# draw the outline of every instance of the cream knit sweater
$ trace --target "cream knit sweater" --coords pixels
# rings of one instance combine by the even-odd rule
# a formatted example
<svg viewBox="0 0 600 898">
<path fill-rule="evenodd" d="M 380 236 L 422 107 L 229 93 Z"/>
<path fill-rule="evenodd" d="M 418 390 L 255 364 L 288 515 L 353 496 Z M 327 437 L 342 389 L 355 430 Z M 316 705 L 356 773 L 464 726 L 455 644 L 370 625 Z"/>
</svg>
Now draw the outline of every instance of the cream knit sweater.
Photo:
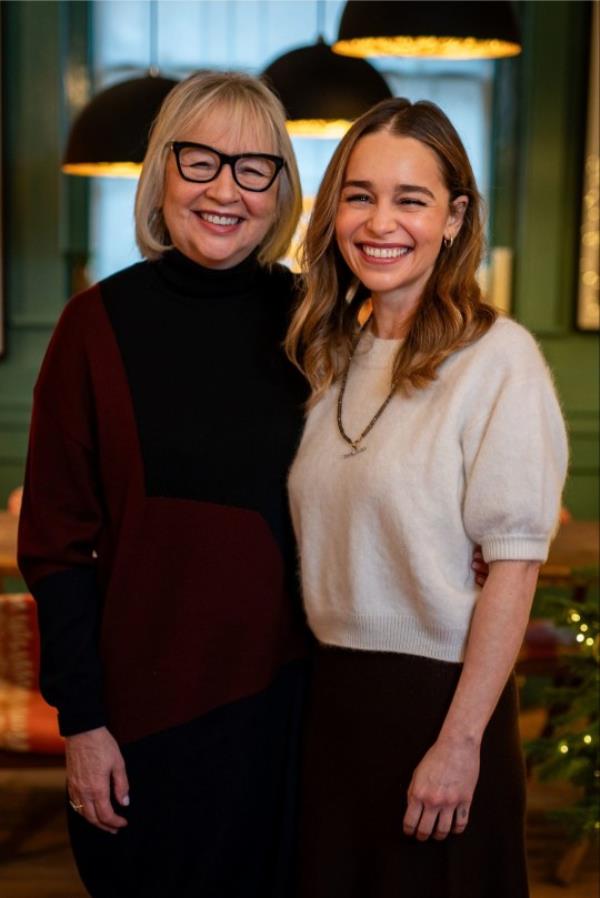
<svg viewBox="0 0 600 898">
<path fill-rule="evenodd" d="M 549 372 L 532 335 L 512 320 L 500 319 L 475 343 L 451 356 L 439 369 L 437 381 L 407 397 L 396 394 L 363 443 L 365 452 L 344 459 L 349 448 L 338 433 L 336 413 L 339 385 L 334 386 L 309 413 L 305 430 L 289 479 L 292 513 L 299 547 L 305 607 L 311 629 L 322 643 L 359 649 L 410 653 L 448 661 L 462 661 L 478 589 L 470 566 L 474 544 L 481 543 L 485 560 L 545 560 L 556 523 L 568 456 L 564 424 Z M 359 435 L 389 392 L 391 366 L 400 341 L 377 339 L 365 333 L 352 363 L 343 404 L 343 428 L 352 437 Z"/>
</svg>

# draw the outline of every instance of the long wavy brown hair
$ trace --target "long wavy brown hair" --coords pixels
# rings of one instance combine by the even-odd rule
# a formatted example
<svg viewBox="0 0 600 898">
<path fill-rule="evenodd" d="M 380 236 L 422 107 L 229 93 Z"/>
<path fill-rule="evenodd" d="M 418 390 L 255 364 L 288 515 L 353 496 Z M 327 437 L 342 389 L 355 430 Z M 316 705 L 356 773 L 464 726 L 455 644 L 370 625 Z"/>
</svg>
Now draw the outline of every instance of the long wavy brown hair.
<svg viewBox="0 0 600 898">
<path fill-rule="evenodd" d="M 450 247 L 442 245 L 433 271 L 410 322 L 408 332 L 396 355 L 392 376 L 396 388 L 405 392 L 423 387 L 436 379 L 438 366 L 452 353 L 476 340 L 488 330 L 496 318 L 496 311 L 483 301 L 476 275 L 484 245 L 480 196 L 466 151 L 454 127 L 439 107 L 427 101 L 412 103 L 403 97 L 382 101 L 357 120 L 339 144 L 329 164 L 318 192 L 302 249 L 303 289 L 286 338 L 285 347 L 289 358 L 306 376 L 312 388 L 311 405 L 326 391 L 345 368 L 358 333 L 359 311 L 368 295 L 342 257 L 335 240 L 335 222 L 346 169 L 352 151 L 362 137 L 380 131 L 416 139 L 434 151 L 438 159 L 443 179 L 452 200 L 464 194 L 469 200 L 460 229 Z"/>
</svg>

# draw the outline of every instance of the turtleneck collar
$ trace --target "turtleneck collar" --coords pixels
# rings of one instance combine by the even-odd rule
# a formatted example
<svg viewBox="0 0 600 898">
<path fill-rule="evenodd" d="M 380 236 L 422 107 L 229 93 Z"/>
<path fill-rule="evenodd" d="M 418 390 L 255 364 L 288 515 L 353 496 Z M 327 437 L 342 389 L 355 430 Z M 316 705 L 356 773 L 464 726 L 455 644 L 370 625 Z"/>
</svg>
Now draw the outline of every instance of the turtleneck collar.
<svg viewBox="0 0 600 898">
<path fill-rule="evenodd" d="M 228 297 L 248 294 L 255 288 L 260 270 L 255 253 L 253 253 L 236 266 L 226 269 L 215 269 L 207 268 L 195 262 L 174 248 L 166 253 L 154 264 L 156 273 L 166 286 L 181 296 L 198 297 Z"/>
</svg>

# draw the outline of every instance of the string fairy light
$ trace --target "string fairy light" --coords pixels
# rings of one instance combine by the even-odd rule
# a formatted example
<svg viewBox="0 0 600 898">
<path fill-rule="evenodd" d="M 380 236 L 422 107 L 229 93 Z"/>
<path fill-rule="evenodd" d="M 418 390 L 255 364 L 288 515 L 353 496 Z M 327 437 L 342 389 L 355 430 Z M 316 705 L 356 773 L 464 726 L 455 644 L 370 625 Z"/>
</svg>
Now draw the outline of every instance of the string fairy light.
<svg viewBox="0 0 600 898">
<path fill-rule="evenodd" d="M 553 690 L 565 707 L 555 720 L 555 734 L 530 742 L 528 754 L 542 777 L 568 780 L 583 788 L 580 796 L 569 806 L 556 813 L 572 834 L 583 837 L 600 830 L 599 800 L 600 774 L 597 752 L 598 743 L 597 688 L 598 664 L 600 660 L 600 627 L 595 590 L 596 578 L 585 584 L 594 588 L 594 592 L 583 594 L 580 605 L 573 605 L 567 596 L 556 598 L 554 594 L 546 596 L 541 592 L 538 602 L 540 617 L 550 617 L 559 628 L 568 628 L 570 649 L 566 653 L 567 663 L 573 665 L 574 681 Z"/>
</svg>

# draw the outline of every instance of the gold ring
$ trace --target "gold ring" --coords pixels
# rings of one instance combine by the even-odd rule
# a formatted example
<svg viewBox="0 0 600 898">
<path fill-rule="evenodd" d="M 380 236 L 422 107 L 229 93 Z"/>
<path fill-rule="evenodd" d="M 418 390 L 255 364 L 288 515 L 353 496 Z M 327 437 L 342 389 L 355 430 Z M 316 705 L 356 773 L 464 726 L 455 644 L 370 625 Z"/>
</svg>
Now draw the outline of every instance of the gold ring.
<svg viewBox="0 0 600 898">
<path fill-rule="evenodd" d="M 70 799 L 69 798 L 69 802 L 70 806 L 77 812 L 79 812 L 84 808 L 83 804 L 78 803 Z"/>
</svg>

